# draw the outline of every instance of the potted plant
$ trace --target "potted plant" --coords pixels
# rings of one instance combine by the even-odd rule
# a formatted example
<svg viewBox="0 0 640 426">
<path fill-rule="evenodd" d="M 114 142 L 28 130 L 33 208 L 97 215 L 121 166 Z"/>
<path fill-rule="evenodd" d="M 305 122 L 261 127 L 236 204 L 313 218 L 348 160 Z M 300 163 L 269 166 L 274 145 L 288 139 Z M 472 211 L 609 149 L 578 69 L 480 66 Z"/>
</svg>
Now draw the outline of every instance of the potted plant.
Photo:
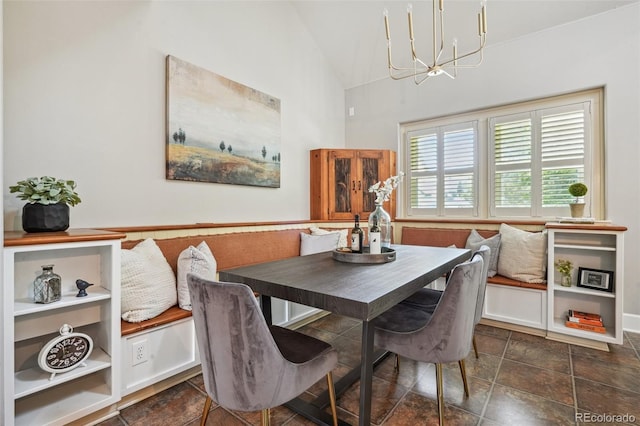
<svg viewBox="0 0 640 426">
<path fill-rule="evenodd" d="M 582 198 L 585 196 L 588 190 L 587 186 L 583 183 L 577 182 L 579 183 L 574 183 L 569 186 L 568 190 L 571 195 L 575 197 L 575 202 L 570 204 L 571 212 L 571 216 L 575 218 L 583 217 L 585 204 Z"/>
<path fill-rule="evenodd" d="M 571 274 L 573 269 L 573 265 L 571 261 L 562 259 L 557 259 L 554 264 L 555 268 L 561 275 L 561 286 L 571 287 Z"/>
<path fill-rule="evenodd" d="M 47 176 L 38 178 L 34 177 L 19 181 L 14 185 L 9 187 L 11 193 L 18 193 L 17 197 L 28 202 L 23 206 L 22 217 L 22 227 L 27 232 L 44 232 L 63 231 L 69 228 L 69 206 L 74 206 L 82 201 L 75 190 L 77 184 L 71 180 L 65 180 Z"/>
</svg>

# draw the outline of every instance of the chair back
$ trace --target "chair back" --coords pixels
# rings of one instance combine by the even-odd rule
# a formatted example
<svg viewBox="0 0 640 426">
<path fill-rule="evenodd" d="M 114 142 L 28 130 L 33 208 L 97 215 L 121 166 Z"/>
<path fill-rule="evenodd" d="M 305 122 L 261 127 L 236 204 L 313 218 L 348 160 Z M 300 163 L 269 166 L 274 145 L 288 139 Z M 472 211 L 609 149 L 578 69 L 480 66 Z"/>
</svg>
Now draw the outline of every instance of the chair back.
<svg viewBox="0 0 640 426">
<path fill-rule="evenodd" d="M 459 264 L 452 270 L 446 289 L 442 294 L 440 300 L 431 317 L 425 325 L 413 331 L 396 332 L 389 330 L 376 329 L 376 345 L 398 354 L 415 360 L 432 363 L 440 363 L 457 362 L 466 357 L 471 349 L 478 290 L 481 280 L 486 279 L 482 275 L 484 261 L 481 256 L 477 256 L 469 261 Z"/>
<path fill-rule="evenodd" d="M 283 382 L 285 374 L 284 360 L 265 321 L 256 298 L 250 288 L 244 284 L 210 281 L 189 273 L 187 277 L 193 310 L 192 310 L 202 367 L 205 388 L 209 396 L 220 405 L 228 409 L 244 411 L 257 411 L 280 405 L 273 400 L 287 385 Z"/>
<path fill-rule="evenodd" d="M 482 257 L 483 261 L 482 276 L 483 278 L 480 283 L 478 290 L 478 298 L 476 306 L 475 316 L 474 320 L 474 324 L 478 324 L 482 317 L 483 306 L 484 302 L 487 283 L 488 271 L 490 260 L 491 254 L 491 250 L 489 246 L 485 245 L 481 245 L 479 249 L 473 254 L 472 258 L 478 256 Z"/>
</svg>

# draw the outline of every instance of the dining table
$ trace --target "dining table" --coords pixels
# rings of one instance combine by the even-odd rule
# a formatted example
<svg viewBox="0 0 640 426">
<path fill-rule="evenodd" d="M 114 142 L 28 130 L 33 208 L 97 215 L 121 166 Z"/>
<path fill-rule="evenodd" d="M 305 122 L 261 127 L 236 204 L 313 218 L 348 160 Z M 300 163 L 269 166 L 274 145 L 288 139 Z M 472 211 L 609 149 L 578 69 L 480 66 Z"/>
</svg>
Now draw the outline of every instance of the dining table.
<svg viewBox="0 0 640 426">
<path fill-rule="evenodd" d="M 361 364 L 335 383 L 336 394 L 340 394 L 356 381 L 360 379 L 359 425 L 369 425 L 371 421 L 371 405 L 373 366 L 385 356 L 383 351 L 374 351 L 374 319 L 409 296 L 448 272 L 457 264 L 469 259 L 471 251 L 467 249 L 404 245 L 391 245 L 394 256 L 392 261 L 383 261 L 379 263 L 356 263 L 337 260 L 332 251 L 268 262 L 219 271 L 219 279 L 223 281 L 244 283 L 260 296 L 263 313 L 267 322 L 271 323 L 271 297 L 299 303 L 329 312 L 359 320 L 362 324 Z M 313 401 L 304 401 L 298 398 L 284 405 L 319 424 L 332 424 L 331 416 L 323 410 L 328 404 L 328 392 L 324 392 Z M 348 425 L 344 420 L 340 420 L 340 425 Z"/>
</svg>

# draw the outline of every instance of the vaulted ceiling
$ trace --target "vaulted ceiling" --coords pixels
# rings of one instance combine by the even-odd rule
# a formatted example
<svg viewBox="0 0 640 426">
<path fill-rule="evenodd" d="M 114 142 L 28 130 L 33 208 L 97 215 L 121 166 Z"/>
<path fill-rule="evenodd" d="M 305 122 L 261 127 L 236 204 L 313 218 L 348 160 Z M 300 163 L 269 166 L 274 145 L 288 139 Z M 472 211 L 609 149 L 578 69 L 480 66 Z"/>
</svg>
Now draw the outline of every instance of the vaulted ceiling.
<svg viewBox="0 0 640 426">
<path fill-rule="evenodd" d="M 343 85 L 347 89 L 387 77 L 386 41 L 383 20 L 383 10 L 388 9 L 395 61 L 408 61 L 408 39 L 407 6 L 410 1 L 401 0 L 381 1 L 292 0 L 291 2 Z M 487 0 L 488 25 L 487 47 L 495 44 L 577 20 L 640 1 L 633 0 Z M 480 8 L 480 0 L 444 0 L 445 20 L 445 45 L 449 46 L 455 36 L 458 40 L 460 52 L 471 50 L 477 45 L 477 14 Z M 432 54 L 432 0 L 427 0 L 412 1 L 417 53 L 430 58 Z"/>
</svg>

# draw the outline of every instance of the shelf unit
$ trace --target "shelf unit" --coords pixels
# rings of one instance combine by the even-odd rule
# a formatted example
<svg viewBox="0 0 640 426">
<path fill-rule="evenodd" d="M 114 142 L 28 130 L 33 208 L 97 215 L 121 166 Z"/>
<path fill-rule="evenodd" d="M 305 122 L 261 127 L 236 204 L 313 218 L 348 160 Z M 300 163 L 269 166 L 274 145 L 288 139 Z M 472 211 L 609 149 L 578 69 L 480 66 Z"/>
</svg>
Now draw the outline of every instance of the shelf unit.
<svg viewBox="0 0 640 426">
<path fill-rule="evenodd" d="M 4 232 L 4 283 L 2 293 L 2 313 L 4 321 L 2 340 L 2 391 L 3 417 L 1 423 L 5 425 L 63 425 L 117 402 L 120 398 L 120 240 L 126 236 L 120 233 L 86 229 L 77 229 L 64 232 L 26 234 L 21 232 Z M 53 376 L 39 368 L 37 360 L 39 351 L 50 339 L 59 334 L 59 327 L 65 323 L 72 325 L 74 330 L 91 335 L 95 346 L 85 365 Z M 62 277 L 62 300 L 47 304 L 32 303 L 32 283 L 42 270 L 41 265 L 53 264 L 55 272 Z M 78 277 L 94 284 L 87 289 L 88 296 L 78 298 L 75 282 Z"/>
<path fill-rule="evenodd" d="M 586 225 L 550 223 L 546 225 L 548 232 L 548 257 L 547 334 L 548 338 L 600 349 L 608 350 L 608 343 L 622 344 L 623 339 L 622 318 L 622 308 L 624 280 L 624 234 L 626 227 L 600 224 Z M 566 327 L 565 322 L 569 309 L 601 314 L 606 331 L 604 334 Z M 579 267 L 613 272 L 613 288 L 611 292 L 592 289 L 577 286 Z M 570 260 L 573 264 L 571 288 L 560 285 L 560 275 L 553 265 L 557 259 Z"/>
</svg>

